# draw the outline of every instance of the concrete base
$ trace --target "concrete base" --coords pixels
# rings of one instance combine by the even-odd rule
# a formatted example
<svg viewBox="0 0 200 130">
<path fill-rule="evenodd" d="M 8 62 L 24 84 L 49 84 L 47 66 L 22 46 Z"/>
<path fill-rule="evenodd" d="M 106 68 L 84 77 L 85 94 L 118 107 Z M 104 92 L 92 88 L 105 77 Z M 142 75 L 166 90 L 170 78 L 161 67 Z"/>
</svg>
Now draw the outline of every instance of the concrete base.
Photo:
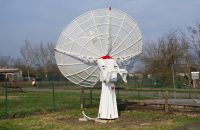
<svg viewBox="0 0 200 130">
<path fill-rule="evenodd" d="M 85 118 L 79 118 L 79 121 L 83 121 L 84 122 L 89 121 Z"/>
<path fill-rule="evenodd" d="M 108 120 L 100 119 L 96 119 L 95 122 L 98 123 L 111 123 L 117 121 L 115 120 Z"/>
<path fill-rule="evenodd" d="M 79 121 L 84 122 L 91 121 L 97 123 L 111 123 L 117 121 L 115 120 L 109 120 L 101 119 L 97 119 L 97 118 L 93 120 L 89 120 L 86 118 L 79 118 Z"/>
<path fill-rule="evenodd" d="M 95 122 L 100 123 L 109 123 L 114 122 L 118 119 L 106 119 L 96 118 L 92 118 L 88 116 L 83 112 L 85 111 L 82 111 L 83 117 L 84 118 L 79 118 L 79 121 L 85 121 L 83 122 L 90 121 L 94 122 L 97 123 Z"/>
</svg>

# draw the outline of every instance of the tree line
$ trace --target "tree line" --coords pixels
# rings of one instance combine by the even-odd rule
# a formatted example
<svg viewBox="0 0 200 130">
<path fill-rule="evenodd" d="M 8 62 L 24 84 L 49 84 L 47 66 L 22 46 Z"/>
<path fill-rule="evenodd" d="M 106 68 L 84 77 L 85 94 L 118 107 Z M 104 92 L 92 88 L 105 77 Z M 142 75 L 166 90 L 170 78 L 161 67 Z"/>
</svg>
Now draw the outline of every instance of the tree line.
<svg viewBox="0 0 200 130">
<path fill-rule="evenodd" d="M 147 74 L 152 74 L 160 78 L 167 84 L 171 84 L 172 80 L 172 74 L 176 74 L 178 72 L 184 73 L 188 83 L 188 85 L 191 79 L 190 72 L 193 71 L 199 71 L 200 67 L 200 23 L 196 23 L 195 25 L 187 28 L 186 31 L 178 30 L 173 31 L 166 34 L 156 40 L 152 41 L 148 41 L 144 44 L 143 48 L 143 53 L 141 57 L 141 60 L 145 67 L 142 71 Z M 35 44 L 26 39 L 24 45 L 20 49 L 21 58 L 13 58 L 10 56 L 0 56 L 0 67 L 17 67 L 23 71 L 23 77 L 27 77 L 29 81 L 31 77 L 36 77 L 41 76 L 46 79 L 50 76 L 55 75 L 59 77 L 62 77 L 56 65 L 55 60 L 54 53 L 55 43 L 45 43 Z"/>
</svg>

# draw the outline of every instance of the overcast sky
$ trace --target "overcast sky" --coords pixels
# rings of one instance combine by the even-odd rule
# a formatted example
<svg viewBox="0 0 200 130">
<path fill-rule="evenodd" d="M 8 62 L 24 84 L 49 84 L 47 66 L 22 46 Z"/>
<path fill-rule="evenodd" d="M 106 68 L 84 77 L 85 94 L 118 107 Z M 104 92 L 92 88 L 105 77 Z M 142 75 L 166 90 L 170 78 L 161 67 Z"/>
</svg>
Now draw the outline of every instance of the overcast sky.
<svg viewBox="0 0 200 130">
<path fill-rule="evenodd" d="M 110 6 L 113 8 L 121 10 L 127 13 L 131 16 L 137 21 L 143 35 L 144 42 L 150 40 L 156 39 L 164 34 L 179 28 L 184 29 L 189 26 L 193 26 L 198 20 L 200 23 L 200 0 L 0 0 L 0 55 L 4 55 L 8 56 L 19 57 L 20 55 L 19 49 L 24 43 L 25 39 L 27 39 L 33 43 L 38 44 L 41 42 L 45 43 L 49 42 L 56 43 L 60 34 L 66 25 L 75 18 L 83 13 L 94 9 L 101 8 L 105 8 Z"/>
</svg>

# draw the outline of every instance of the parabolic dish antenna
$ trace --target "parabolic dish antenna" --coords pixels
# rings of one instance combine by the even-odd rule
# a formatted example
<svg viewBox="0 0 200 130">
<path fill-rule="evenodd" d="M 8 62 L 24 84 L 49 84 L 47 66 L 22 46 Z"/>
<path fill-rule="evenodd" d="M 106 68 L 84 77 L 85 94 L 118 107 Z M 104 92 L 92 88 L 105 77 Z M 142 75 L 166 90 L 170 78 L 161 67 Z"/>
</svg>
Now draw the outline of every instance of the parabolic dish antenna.
<svg viewBox="0 0 200 130">
<path fill-rule="evenodd" d="M 99 9 L 88 12 L 81 15 L 74 20 L 68 25 L 66 27 L 61 34 L 57 43 L 55 50 L 56 61 L 60 71 L 66 78 L 72 82 L 81 86 L 88 87 L 92 87 L 96 84 L 99 79 L 102 83 L 102 88 L 101 99 L 99 109 L 98 118 L 105 119 L 113 119 L 118 118 L 115 93 L 113 81 L 114 83 L 117 79 L 117 74 L 121 75 L 122 79 L 126 82 L 126 78 L 127 72 L 133 66 L 134 60 L 136 56 L 142 53 L 142 36 L 136 22 L 129 16 L 125 13 L 121 11 L 109 8 L 110 9 Z"/>
</svg>

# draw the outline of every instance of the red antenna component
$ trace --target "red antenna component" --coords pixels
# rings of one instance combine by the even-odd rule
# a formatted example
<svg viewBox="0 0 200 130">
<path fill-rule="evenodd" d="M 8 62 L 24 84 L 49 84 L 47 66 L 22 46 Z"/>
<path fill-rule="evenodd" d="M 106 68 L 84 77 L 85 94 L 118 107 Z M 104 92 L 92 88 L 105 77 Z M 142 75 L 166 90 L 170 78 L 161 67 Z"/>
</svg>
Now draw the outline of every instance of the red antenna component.
<svg viewBox="0 0 200 130">
<path fill-rule="evenodd" d="M 112 57 L 108 55 L 104 55 L 106 56 L 102 56 L 101 59 L 112 59 Z"/>
</svg>

